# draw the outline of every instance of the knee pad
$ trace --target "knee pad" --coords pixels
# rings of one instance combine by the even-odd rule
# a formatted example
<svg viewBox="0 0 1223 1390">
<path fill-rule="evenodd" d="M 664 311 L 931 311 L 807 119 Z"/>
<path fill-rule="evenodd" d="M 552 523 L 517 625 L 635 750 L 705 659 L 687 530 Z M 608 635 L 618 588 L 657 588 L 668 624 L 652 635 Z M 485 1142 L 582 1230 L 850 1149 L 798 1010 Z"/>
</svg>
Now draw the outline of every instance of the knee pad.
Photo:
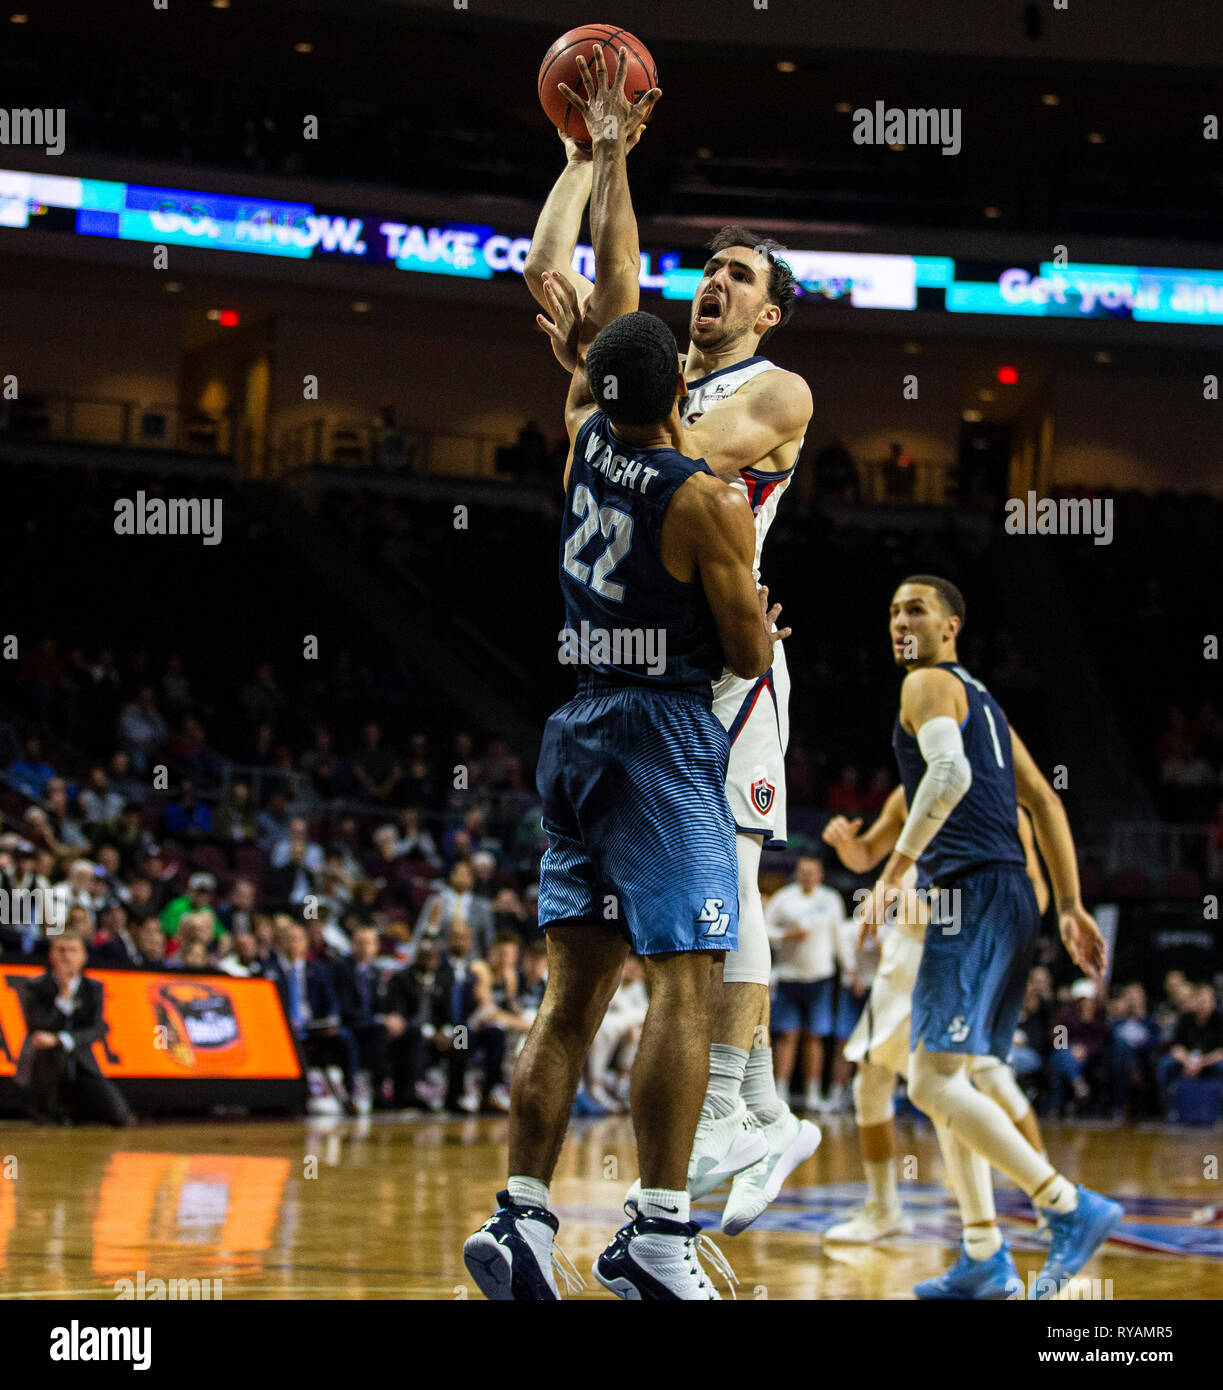
<svg viewBox="0 0 1223 1390">
<path fill-rule="evenodd" d="M 759 888 L 759 867 L 762 845 L 759 837 L 737 834 L 736 843 L 739 877 L 739 918 L 737 951 L 727 953 L 723 970 L 723 983 L 746 983 L 768 986 L 770 981 L 771 955 Z"/>
<path fill-rule="evenodd" d="M 856 1123 L 860 1126 L 875 1126 L 889 1121 L 893 1115 L 893 1096 L 896 1078 L 892 1070 L 867 1062 L 861 1062 L 852 1083 Z"/>
<path fill-rule="evenodd" d="M 971 1079 L 976 1088 L 999 1104 L 1013 1122 L 1023 1119 L 1030 1109 L 1030 1102 L 1018 1084 L 1010 1067 L 995 1057 L 979 1058 L 971 1071 Z"/>
</svg>

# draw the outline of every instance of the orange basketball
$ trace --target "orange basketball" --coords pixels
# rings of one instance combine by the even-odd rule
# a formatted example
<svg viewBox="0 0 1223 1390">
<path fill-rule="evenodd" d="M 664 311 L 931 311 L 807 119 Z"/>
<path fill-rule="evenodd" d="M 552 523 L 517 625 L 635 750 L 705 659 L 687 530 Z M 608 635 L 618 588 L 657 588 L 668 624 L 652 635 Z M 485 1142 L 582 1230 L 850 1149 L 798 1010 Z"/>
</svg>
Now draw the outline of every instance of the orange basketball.
<svg viewBox="0 0 1223 1390">
<path fill-rule="evenodd" d="M 584 143 L 589 141 L 590 135 L 583 117 L 557 88 L 562 81 L 581 96 L 586 94 L 576 60 L 579 55 L 584 58 L 593 73 L 592 55 L 595 44 L 602 44 L 609 80 L 615 82 L 618 65 L 618 51 L 623 46 L 627 51 L 628 71 L 625 82 L 625 93 L 634 102 L 658 84 L 657 66 L 645 45 L 630 33 L 616 26 L 603 24 L 588 24 L 570 30 L 555 41 L 545 55 L 538 75 L 538 92 L 541 103 L 550 121 L 564 134 Z"/>
</svg>

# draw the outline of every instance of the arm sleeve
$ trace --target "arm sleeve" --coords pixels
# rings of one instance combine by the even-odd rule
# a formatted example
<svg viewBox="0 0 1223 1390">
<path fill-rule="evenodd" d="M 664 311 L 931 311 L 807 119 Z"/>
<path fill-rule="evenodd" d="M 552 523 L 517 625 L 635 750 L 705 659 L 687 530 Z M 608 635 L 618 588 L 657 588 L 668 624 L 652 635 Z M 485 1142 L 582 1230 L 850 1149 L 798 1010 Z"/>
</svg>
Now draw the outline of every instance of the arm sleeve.
<svg viewBox="0 0 1223 1390">
<path fill-rule="evenodd" d="M 956 722 L 951 716 L 938 716 L 925 723 L 917 734 L 918 746 L 928 766 L 915 793 L 907 819 L 895 846 L 898 853 L 916 861 L 936 835 L 946 818 L 967 792 L 972 782 L 971 767 L 964 752 L 962 735 Z"/>
</svg>

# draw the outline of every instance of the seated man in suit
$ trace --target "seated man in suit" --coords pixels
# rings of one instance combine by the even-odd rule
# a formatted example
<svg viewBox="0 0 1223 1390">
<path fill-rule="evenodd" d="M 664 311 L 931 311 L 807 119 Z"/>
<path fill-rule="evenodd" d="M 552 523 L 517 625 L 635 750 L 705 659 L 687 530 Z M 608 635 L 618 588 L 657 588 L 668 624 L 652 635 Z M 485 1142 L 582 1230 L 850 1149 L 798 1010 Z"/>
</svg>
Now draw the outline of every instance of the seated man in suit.
<svg viewBox="0 0 1223 1390">
<path fill-rule="evenodd" d="M 308 937 L 304 926 L 293 922 L 284 932 L 284 954 L 278 957 L 276 974 L 287 1016 L 309 1064 L 322 1067 L 335 1063 L 342 1067 L 347 1095 L 343 1105 L 347 1114 L 357 1114 L 353 1095 L 357 1058 L 356 1042 L 351 1032 L 341 1024 L 340 1005 L 333 987 L 329 970 L 323 963 L 307 959 Z"/>
<path fill-rule="evenodd" d="M 66 932 L 51 941 L 47 973 L 29 983 L 23 991 L 23 1008 L 27 1033 L 18 1061 L 16 1079 L 19 1086 L 28 1087 L 34 1123 L 68 1119 L 99 1120 L 117 1127 L 133 1122 L 133 1115 L 117 1086 L 102 1075 L 92 1045 L 104 1039 L 108 1030 L 104 1015 L 104 993 L 102 983 L 85 977 L 86 945 L 78 934 Z"/>
<path fill-rule="evenodd" d="M 388 1011 L 384 1022 L 389 1035 L 394 1081 L 394 1101 L 396 1108 L 434 1109 L 434 1099 L 426 1095 L 425 1084 L 427 1070 L 438 1061 L 447 1064 L 448 1091 L 454 1093 L 455 1106 L 462 1093 L 462 1082 L 468 1058 L 466 1051 L 455 1055 L 452 1047 L 457 1007 L 454 970 L 435 937 L 423 938 L 412 964 L 391 977 L 388 986 Z"/>
<path fill-rule="evenodd" d="M 385 1018 L 391 1010 L 386 983 L 376 961 L 379 949 L 379 936 L 377 928 L 362 926 L 352 934 L 352 956 L 335 962 L 331 967 L 333 984 L 339 1001 L 341 1022 L 355 1037 L 359 1062 L 369 1073 L 374 1109 L 391 1108 L 382 1096 L 383 1085 L 388 1069 L 388 1034 Z"/>
</svg>

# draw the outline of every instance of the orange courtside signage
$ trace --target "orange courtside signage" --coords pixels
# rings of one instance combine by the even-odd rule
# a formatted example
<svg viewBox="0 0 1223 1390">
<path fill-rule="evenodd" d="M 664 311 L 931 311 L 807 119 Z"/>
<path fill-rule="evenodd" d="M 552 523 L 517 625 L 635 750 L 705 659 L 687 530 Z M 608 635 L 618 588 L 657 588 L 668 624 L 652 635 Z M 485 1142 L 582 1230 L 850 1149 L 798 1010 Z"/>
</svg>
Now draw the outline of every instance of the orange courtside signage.
<svg viewBox="0 0 1223 1390">
<path fill-rule="evenodd" d="M 102 983 L 105 992 L 104 1015 L 110 1031 L 104 1043 L 95 1044 L 93 1051 L 104 1076 L 119 1079 L 154 1078 L 301 1079 L 301 1069 L 274 982 L 176 971 L 156 972 L 88 969 L 87 976 Z M 38 966 L 0 965 L 0 1078 L 12 1077 L 26 1032 L 19 990 L 45 972 Z"/>
</svg>

